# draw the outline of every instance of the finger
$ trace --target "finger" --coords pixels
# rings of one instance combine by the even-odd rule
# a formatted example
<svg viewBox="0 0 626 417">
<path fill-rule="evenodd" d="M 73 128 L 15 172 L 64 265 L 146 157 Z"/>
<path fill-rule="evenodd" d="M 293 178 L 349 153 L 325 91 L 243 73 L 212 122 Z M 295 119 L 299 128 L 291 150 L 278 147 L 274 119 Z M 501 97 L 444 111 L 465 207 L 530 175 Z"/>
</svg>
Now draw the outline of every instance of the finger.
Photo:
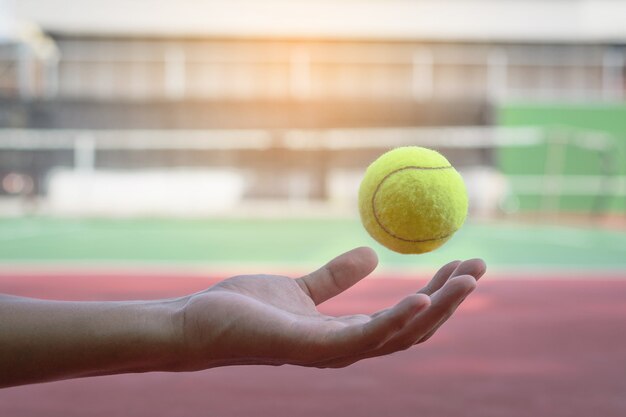
<svg viewBox="0 0 626 417">
<path fill-rule="evenodd" d="M 427 285 L 417 292 L 430 295 L 442 287 L 462 261 L 456 260 L 441 267 Z"/>
<path fill-rule="evenodd" d="M 413 331 L 413 335 L 407 333 L 405 341 L 412 338 L 414 342 L 420 339 L 440 323 L 442 319 L 450 317 L 459 304 L 476 288 L 476 281 L 473 276 L 467 275 L 463 275 L 450 278 L 443 287 L 432 296 L 432 304 L 430 308 L 422 314 L 414 319 L 415 326 L 406 330 Z"/>
<path fill-rule="evenodd" d="M 335 296 L 349 288 L 368 275 L 374 270 L 378 262 L 376 254 L 372 249 L 365 247 L 361 247 L 343 254 L 332 260 L 323 267 L 312 273 L 296 280 L 300 286 L 314 302 L 317 305 Z"/>
<path fill-rule="evenodd" d="M 458 273 L 458 271 L 467 271 L 466 274 L 472 275 L 472 272 L 476 273 L 476 271 L 480 270 L 480 265 L 467 265 L 459 269 L 459 266 L 465 263 L 459 260 L 455 260 L 445 265 L 438 270 L 428 284 L 417 292 L 422 294 L 431 295 L 442 287 L 450 277 L 458 275 L 463 275 Z M 373 317 L 386 311 L 386 309 L 373 314 Z M 474 263 L 475 260 L 465 261 Z M 483 270 L 484 268 L 484 261 L 483 263 Z"/>
<path fill-rule="evenodd" d="M 382 345 L 399 332 L 419 313 L 425 310 L 430 306 L 431 302 L 430 297 L 420 294 L 415 294 L 407 297 L 395 306 L 383 314 L 380 315 L 364 325 L 362 333 L 364 337 L 359 342 L 359 350 L 366 351 Z"/>
<path fill-rule="evenodd" d="M 437 291 L 452 277 L 462 275 L 472 275 L 477 280 L 484 274 L 486 267 L 484 261 L 477 259 L 473 259 L 464 262 L 457 260 L 450 262 L 439 269 L 428 284 L 417 292 L 422 294 L 431 295 Z M 382 310 L 372 315 L 375 317 L 387 310 Z"/>
<path fill-rule="evenodd" d="M 401 331 L 416 315 L 425 310 L 430 306 L 430 298 L 422 294 L 412 294 L 402 300 L 397 304 L 384 313 L 364 324 L 358 324 L 347 326 L 336 333 L 333 338 L 331 344 L 332 346 L 329 352 L 332 358 L 342 358 L 373 350 L 383 345 L 396 334 Z"/>
<path fill-rule="evenodd" d="M 413 317 L 402 329 L 391 336 L 383 344 L 368 351 L 352 355 L 346 355 L 342 357 L 327 361 L 316 366 L 333 368 L 344 367 L 363 359 L 386 355 L 412 347 L 415 341 L 420 339 L 431 330 L 450 309 L 454 309 L 476 287 L 476 281 L 470 276 L 463 276 L 453 278 L 446 282 L 436 298 L 431 297 L 430 307 Z"/>
<path fill-rule="evenodd" d="M 430 339 L 439 329 L 452 315 L 464 300 L 461 300 L 461 302 L 457 304 L 457 305 L 450 314 L 445 317 L 430 331 L 420 339 L 415 342 L 414 344 L 418 344 L 423 343 Z"/>
<path fill-rule="evenodd" d="M 468 275 L 473 276 L 477 281 L 483 276 L 486 271 L 486 264 L 480 259 L 473 259 L 464 262 L 456 268 L 452 275 L 454 276 L 463 275 Z M 432 330 L 430 331 L 420 339 L 416 341 L 416 344 L 425 342 L 433 336 L 436 332 L 449 318 L 456 310 L 460 304 L 459 302 L 454 309 L 449 311 L 449 313 L 443 317 L 438 324 L 434 326 Z"/>
<path fill-rule="evenodd" d="M 439 291 L 431 297 L 431 304 L 429 308 L 416 316 L 399 332 L 378 349 L 370 353 L 372 357 L 383 355 L 406 349 L 422 338 L 432 330 L 445 317 L 449 317 L 466 296 L 473 291 L 476 286 L 476 282 L 474 278 L 470 276 L 460 276 L 449 279 Z"/>
<path fill-rule="evenodd" d="M 476 258 L 461 262 L 457 266 L 452 273 L 450 277 L 454 277 L 458 276 L 467 275 L 472 276 L 475 280 L 479 280 L 483 276 L 486 271 L 486 266 L 485 262 L 481 259 Z"/>
<path fill-rule="evenodd" d="M 452 276 L 468 275 L 473 276 L 475 280 L 479 280 L 483 276 L 486 271 L 486 265 L 482 259 L 472 259 L 471 260 L 465 261 L 458 265 L 458 266 L 452 274 Z M 451 315 L 455 312 L 456 307 L 445 316 L 441 320 L 432 330 L 415 343 L 421 343 L 427 340 L 434 335 L 437 330 L 444 324 Z"/>
</svg>

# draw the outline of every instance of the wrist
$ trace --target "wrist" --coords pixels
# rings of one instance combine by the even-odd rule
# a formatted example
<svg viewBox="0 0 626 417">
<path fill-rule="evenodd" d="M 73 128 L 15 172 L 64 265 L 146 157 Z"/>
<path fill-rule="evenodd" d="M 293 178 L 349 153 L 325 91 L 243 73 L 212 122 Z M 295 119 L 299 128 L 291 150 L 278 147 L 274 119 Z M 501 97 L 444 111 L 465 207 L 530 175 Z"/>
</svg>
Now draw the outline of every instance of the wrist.
<svg viewBox="0 0 626 417">
<path fill-rule="evenodd" d="M 143 353 L 138 359 L 134 367 L 128 372 L 175 371 L 181 368 L 185 357 L 184 353 L 185 347 L 183 328 L 184 322 L 184 299 L 162 300 L 154 302 L 144 302 L 131 308 L 137 308 L 138 331 L 141 335 L 141 340 L 139 344 Z"/>
<path fill-rule="evenodd" d="M 139 373 L 157 371 L 172 371 L 177 369 L 182 358 L 183 345 L 178 317 L 181 309 L 181 300 L 159 300 L 157 301 L 133 301 L 116 303 L 101 313 L 99 331 L 102 343 L 95 343 L 105 354 L 102 362 L 104 366 L 96 372 L 89 372 L 82 376 L 94 376 L 107 374 L 128 373 Z"/>
</svg>

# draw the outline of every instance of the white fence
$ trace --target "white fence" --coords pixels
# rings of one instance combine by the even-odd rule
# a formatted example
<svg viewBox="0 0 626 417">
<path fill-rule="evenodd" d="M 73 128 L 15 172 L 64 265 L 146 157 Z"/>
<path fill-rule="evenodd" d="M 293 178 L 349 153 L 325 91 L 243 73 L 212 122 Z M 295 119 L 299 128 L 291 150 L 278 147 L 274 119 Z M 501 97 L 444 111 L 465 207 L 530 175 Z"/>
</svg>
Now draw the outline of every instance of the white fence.
<svg viewBox="0 0 626 417">
<path fill-rule="evenodd" d="M 469 127 L 448 128 L 392 128 L 266 131 L 262 130 L 157 131 L 153 130 L 0 130 L 0 155 L 8 166 L 0 168 L 5 174 L 4 185 L 21 183 L 7 180 L 9 175 L 33 175 L 29 165 L 17 166 L 13 164 L 9 173 L 7 156 L 64 153 L 66 162 L 57 166 L 53 162 L 45 166 L 43 190 L 39 196 L 45 210 L 62 214 L 135 215 L 209 215 L 229 212 L 264 197 L 253 189 L 261 184 L 267 190 L 284 187 L 283 196 L 275 201 L 279 207 L 288 202 L 347 211 L 354 208 L 360 180 L 368 161 L 391 147 L 414 145 L 443 149 L 455 154 L 466 181 L 473 213 L 488 216 L 502 210 L 515 211 L 515 196 L 540 195 L 542 211 L 558 212 L 560 196 L 626 196 L 626 177 L 604 172 L 586 175 L 564 175 L 565 146 L 573 146 L 590 152 L 611 153 L 616 140 L 606 134 L 568 129 Z M 502 175 L 493 157 L 501 148 L 545 146 L 547 150 L 544 173 L 536 175 Z M 219 166 L 203 165 L 188 166 L 176 158 L 176 151 L 222 155 Z M 255 167 L 229 162 L 229 156 L 252 151 L 255 159 L 275 170 L 275 175 L 261 178 Z M 132 155 L 133 165 L 125 169 L 101 166 L 101 153 L 111 151 Z M 306 170 L 298 164 L 310 163 L 307 154 L 327 155 L 324 168 Z M 327 164 L 334 152 L 349 158 L 351 154 L 361 155 L 359 162 L 348 164 Z M 293 152 L 297 159 L 290 170 L 285 170 L 275 153 Z M 322 198 L 312 198 L 311 189 L 321 181 L 325 190 Z M 23 197 L 21 189 L 5 187 L 5 196 Z M 151 161 L 149 152 L 160 151 L 160 166 Z M 478 160 L 475 155 L 488 155 Z"/>
</svg>

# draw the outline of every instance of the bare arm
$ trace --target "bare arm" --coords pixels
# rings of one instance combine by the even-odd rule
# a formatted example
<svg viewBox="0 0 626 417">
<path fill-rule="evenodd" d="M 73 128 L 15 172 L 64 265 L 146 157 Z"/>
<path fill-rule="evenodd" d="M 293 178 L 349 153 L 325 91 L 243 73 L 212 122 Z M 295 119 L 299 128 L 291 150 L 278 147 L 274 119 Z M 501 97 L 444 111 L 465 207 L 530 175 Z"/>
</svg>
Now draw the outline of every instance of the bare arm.
<svg viewBox="0 0 626 417">
<path fill-rule="evenodd" d="M 170 367 L 176 361 L 177 343 L 175 318 L 182 305 L 182 301 L 118 302 L 76 302 L 50 301 L 18 297 L 0 296 L 0 387 L 69 378 L 129 372 L 142 372 Z"/>
<path fill-rule="evenodd" d="M 474 290 L 477 280 L 486 272 L 482 260 L 454 261 L 442 267 L 425 288 L 408 295 L 395 305 L 375 313 L 333 317 L 320 314 L 316 306 L 344 291 L 368 275 L 377 265 L 376 255 L 369 248 L 359 248 L 339 256 L 317 271 L 297 279 L 271 275 L 235 276 L 201 292 L 180 298 L 154 301 L 108 302 L 77 302 L 49 301 L 0 295 L 0 387 L 80 377 L 135 372 L 200 370 L 220 366 L 243 364 L 297 365 L 324 368 L 344 367 L 360 360 L 392 353 L 426 341 L 451 315 L 468 294 Z"/>
</svg>

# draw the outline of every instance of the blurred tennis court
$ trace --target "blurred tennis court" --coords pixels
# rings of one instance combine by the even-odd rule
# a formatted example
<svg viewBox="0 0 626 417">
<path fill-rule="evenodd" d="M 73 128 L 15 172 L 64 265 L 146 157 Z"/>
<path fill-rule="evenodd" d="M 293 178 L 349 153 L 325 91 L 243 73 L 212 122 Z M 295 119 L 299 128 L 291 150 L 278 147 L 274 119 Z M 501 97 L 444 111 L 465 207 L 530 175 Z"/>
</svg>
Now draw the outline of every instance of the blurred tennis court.
<svg viewBox="0 0 626 417">
<path fill-rule="evenodd" d="M 157 270 L 188 269 L 206 273 L 216 269 L 236 274 L 241 270 L 276 269 L 303 273 L 326 262 L 338 254 L 357 246 L 368 245 L 376 247 L 382 267 L 408 273 L 415 271 L 431 272 L 452 259 L 484 258 L 492 270 L 505 272 L 514 276 L 544 276 L 562 272 L 570 273 L 574 279 L 590 274 L 619 275 L 626 267 L 626 259 L 622 255 L 626 249 L 626 234 L 620 229 L 611 229 L 591 223 L 583 227 L 511 221 L 485 222 L 470 221 L 454 237 L 451 243 L 434 252 L 417 256 L 405 256 L 386 250 L 369 238 L 355 213 L 354 218 L 334 219 L 236 219 L 229 218 L 197 219 L 70 219 L 28 218 L 0 220 L 0 261 L 4 270 L 33 268 L 43 270 L 47 267 L 101 269 Z"/>
</svg>

